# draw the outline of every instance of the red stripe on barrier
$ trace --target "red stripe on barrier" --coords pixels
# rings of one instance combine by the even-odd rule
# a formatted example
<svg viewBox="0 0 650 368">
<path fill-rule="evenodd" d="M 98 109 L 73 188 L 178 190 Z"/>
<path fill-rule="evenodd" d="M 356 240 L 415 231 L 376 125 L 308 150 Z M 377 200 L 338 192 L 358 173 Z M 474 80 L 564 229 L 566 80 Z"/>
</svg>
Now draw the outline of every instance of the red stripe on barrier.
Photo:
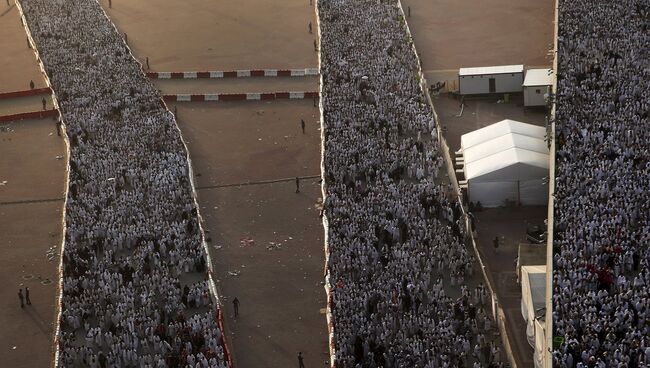
<svg viewBox="0 0 650 368">
<path fill-rule="evenodd" d="M 319 92 L 304 92 L 304 97 L 307 98 L 314 98 L 319 96 Z"/>
<path fill-rule="evenodd" d="M 199 94 L 194 94 L 190 96 L 190 101 L 195 102 L 201 102 L 205 101 L 205 95 Z"/>
<path fill-rule="evenodd" d="M 247 96 L 244 92 L 243 94 L 220 94 L 219 96 L 219 100 L 222 101 L 235 101 L 246 100 Z"/>
<path fill-rule="evenodd" d="M 210 78 L 210 72 L 204 71 L 200 72 L 197 72 L 197 78 Z"/>
<path fill-rule="evenodd" d="M 277 76 L 291 76 L 291 71 L 289 70 L 278 70 L 277 72 Z"/>
<path fill-rule="evenodd" d="M 224 357 L 228 365 L 228 367 L 232 368 L 233 366 L 232 359 L 227 342 L 227 340 L 223 322 L 223 314 L 220 308 L 217 307 L 217 313 L 216 315 L 218 326 L 222 333 L 222 346 L 224 350 Z"/>
<path fill-rule="evenodd" d="M 43 94 L 48 94 L 52 92 L 50 87 L 45 87 L 43 88 L 33 89 L 29 90 L 9 92 L 4 93 L 0 93 L 0 100 L 18 97 L 33 96 Z"/>
<path fill-rule="evenodd" d="M 148 78 L 157 79 L 158 77 L 158 73 L 156 72 L 147 72 L 145 73 Z"/>
<path fill-rule="evenodd" d="M 51 110 L 36 111 L 3 116 L 0 116 L 0 122 L 5 122 L 21 120 L 28 119 L 44 119 L 42 118 L 57 116 L 59 110 L 53 109 Z"/>
<path fill-rule="evenodd" d="M 260 99 L 263 100 L 274 100 L 276 98 L 275 93 L 261 93 L 260 95 Z"/>
<path fill-rule="evenodd" d="M 175 102 L 177 99 L 176 95 L 162 95 L 163 101 L 170 102 Z"/>
<path fill-rule="evenodd" d="M 251 70 L 250 73 L 252 77 L 266 76 L 264 70 Z"/>
<path fill-rule="evenodd" d="M 180 79 L 184 78 L 184 73 L 182 72 L 172 72 L 171 74 L 171 78 L 174 79 Z"/>
<path fill-rule="evenodd" d="M 224 71 L 223 73 L 223 77 L 237 77 L 237 72 L 235 71 Z"/>
<path fill-rule="evenodd" d="M 289 99 L 290 97 L 290 93 L 288 92 L 279 92 L 274 95 L 276 95 L 276 99 Z"/>
</svg>

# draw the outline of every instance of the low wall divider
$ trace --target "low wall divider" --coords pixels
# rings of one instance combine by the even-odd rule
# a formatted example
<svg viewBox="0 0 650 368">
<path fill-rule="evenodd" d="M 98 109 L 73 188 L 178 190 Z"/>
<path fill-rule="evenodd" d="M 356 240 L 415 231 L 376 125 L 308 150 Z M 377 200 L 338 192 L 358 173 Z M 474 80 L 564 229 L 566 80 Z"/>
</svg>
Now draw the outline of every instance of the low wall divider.
<svg viewBox="0 0 650 368">
<path fill-rule="evenodd" d="M 62 308 L 61 304 L 63 288 L 63 258 L 65 246 L 65 236 L 67 229 L 66 223 L 70 170 L 70 144 L 65 122 L 55 93 L 48 75 L 46 71 L 26 20 L 25 15 L 19 0 L 15 0 L 15 4 L 20 16 L 29 43 L 34 53 L 35 57 L 45 81 L 46 85 L 51 91 L 51 96 L 53 105 L 58 113 L 58 118 L 61 125 L 62 136 L 65 144 L 66 163 L 65 168 L 64 199 L 62 210 L 62 234 L 60 254 L 57 269 L 57 274 L 58 278 L 56 295 L 55 312 L 56 319 L 55 324 L 55 331 L 52 343 L 54 352 L 53 351 L 54 358 L 52 364 L 53 367 L 57 368 L 60 354 L 59 344 L 60 334 L 60 322 L 62 314 Z"/>
</svg>

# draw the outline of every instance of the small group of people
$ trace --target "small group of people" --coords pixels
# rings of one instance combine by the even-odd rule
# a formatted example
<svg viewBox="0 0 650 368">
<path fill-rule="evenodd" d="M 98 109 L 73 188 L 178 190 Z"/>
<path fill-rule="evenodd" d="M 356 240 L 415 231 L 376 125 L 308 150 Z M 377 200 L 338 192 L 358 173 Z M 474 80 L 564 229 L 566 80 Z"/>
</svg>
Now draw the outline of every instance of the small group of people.
<svg viewBox="0 0 650 368">
<path fill-rule="evenodd" d="M 334 353 L 337 366 L 358 368 L 437 367 L 502 367 L 505 360 L 501 353 L 500 338 L 496 336 L 487 288 L 482 284 L 473 251 L 466 243 L 467 231 L 459 202 L 448 180 L 439 177 L 439 172 L 444 171 L 434 116 L 420 83 L 420 67 L 397 0 L 319 0 L 319 11 L 324 141 L 324 215 L 327 226 L 328 272 L 331 301 Z"/>
<path fill-rule="evenodd" d="M 30 292 L 29 287 L 25 287 L 25 292 L 23 295 L 23 288 L 19 289 L 18 293 L 18 297 L 20 301 L 20 305 L 22 309 L 23 308 L 27 305 L 31 305 Z"/>
<path fill-rule="evenodd" d="M 559 4 L 558 45 L 558 84 L 556 96 L 556 176 L 554 202 L 553 336 L 562 338 L 563 342 L 553 350 L 553 367 L 581 368 L 592 367 L 650 367 L 650 129 L 650 1 L 620 0 L 595 3 L 588 0 L 560 0 Z"/>
<path fill-rule="evenodd" d="M 22 4 L 28 25 L 58 100 L 62 118 L 56 129 L 63 128 L 69 143 L 69 171 L 65 215 L 60 326 L 57 349 L 58 367 L 118 368 L 123 367 L 155 367 L 228 368 L 223 332 L 219 327 L 217 303 L 208 278 L 209 267 L 197 205 L 191 184 L 188 156 L 173 114 L 165 109 L 157 92 L 98 3 L 93 0 L 69 1 L 23 0 Z M 26 288 L 27 305 L 31 302 Z"/>
</svg>

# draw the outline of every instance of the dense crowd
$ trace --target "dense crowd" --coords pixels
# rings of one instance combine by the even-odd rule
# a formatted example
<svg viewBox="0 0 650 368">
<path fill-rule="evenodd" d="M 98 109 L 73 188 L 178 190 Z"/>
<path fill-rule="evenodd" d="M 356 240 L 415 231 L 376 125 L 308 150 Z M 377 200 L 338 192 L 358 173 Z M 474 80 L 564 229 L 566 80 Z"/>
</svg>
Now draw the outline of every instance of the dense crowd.
<svg viewBox="0 0 650 368">
<path fill-rule="evenodd" d="M 452 188 L 437 177 L 442 165 L 433 113 L 420 86 L 420 69 L 398 2 L 394 0 L 320 0 L 322 96 L 325 143 L 325 209 L 330 257 L 328 267 L 332 292 L 332 307 L 336 364 L 341 367 L 497 367 L 503 365 L 499 346 L 493 339 L 495 327 L 490 315 L 487 289 L 477 281 L 473 253 L 465 245 L 466 231 L 459 202 L 450 193 Z"/>
<path fill-rule="evenodd" d="M 603 1 L 563 0 L 559 3 L 558 80 L 556 123 L 556 147 L 557 155 L 555 208 L 553 307 L 554 336 L 564 337 L 564 342 L 553 350 L 554 366 L 559 367 L 637 367 L 650 366 L 650 222 L 650 132 L 650 2 L 634 0 Z"/>
<path fill-rule="evenodd" d="M 196 204 L 192 192 L 187 154 L 173 115 L 163 107 L 158 93 L 144 75 L 120 36 L 95 0 L 66 1 L 24 0 L 22 4 L 32 35 L 58 98 L 70 146 L 68 192 L 65 211 L 65 245 L 63 253 L 63 286 L 61 304 L 58 365 L 65 367 L 226 367 L 222 335 L 216 320 L 216 307 L 208 285 L 206 257 Z"/>
</svg>

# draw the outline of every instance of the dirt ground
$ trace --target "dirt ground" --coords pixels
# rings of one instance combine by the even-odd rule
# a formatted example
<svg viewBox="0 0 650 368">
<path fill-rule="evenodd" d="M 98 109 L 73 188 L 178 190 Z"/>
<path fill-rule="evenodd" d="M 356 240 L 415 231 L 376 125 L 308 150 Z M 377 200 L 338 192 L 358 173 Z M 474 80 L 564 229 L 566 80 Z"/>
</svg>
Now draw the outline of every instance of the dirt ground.
<svg viewBox="0 0 650 368">
<path fill-rule="evenodd" d="M 320 175 L 320 126 L 318 120 L 318 108 L 313 107 L 312 101 L 302 100 L 252 102 L 178 103 L 169 105 L 171 110 L 177 107 L 178 119 L 184 138 L 190 149 L 190 153 L 197 176 L 195 186 L 200 187 L 306 176 Z M 300 125 L 301 118 L 305 121 L 306 129 L 303 136 Z"/>
<path fill-rule="evenodd" d="M 43 95 L 22 97 L 0 100 L 0 116 L 29 112 L 38 111 L 42 111 L 42 99 L 46 98 L 46 109 L 51 109 L 53 108 L 51 96 L 44 94 Z"/>
<path fill-rule="evenodd" d="M 457 78 L 458 67 L 466 67 L 518 64 L 529 66 L 551 66 L 551 59 L 547 57 L 548 50 L 552 49 L 554 0 L 482 0 L 401 0 L 406 14 L 411 7 L 411 17 L 407 18 L 426 77 L 429 83 Z"/>
<path fill-rule="evenodd" d="M 0 335 L 0 365 L 10 367 L 48 367 L 52 358 L 52 337 L 55 315 L 55 294 L 58 277 L 57 265 L 62 237 L 61 230 L 62 202 L 65 171 L 65 161 L 55 159 L 64 154 L 64 142 L 56 135 L 55 126 L 49 119 L 39 120 L 30 120 L 0 125 L 0 183 L 6 182 L 0 189 L 0 324 L 2 328 Z M 18 288 L 30 287 L 32 304 L 21 310 L 17 294 Z M 55 250 L 52 261 L 47 260 L 47 252 L 51 249 Z M 32 203 L 14 203 L 20 201 L 36 201 Z"/>
<path fill-rule="evenodd" d="M 529 225 L 543 226 L 547 213 L 546 207 L 519 207 L 517 208 L 508 208 L 488 209 L 481 212 L 476 212 L 478 234 L 477 243 L 489 275 L 497 289 L 497 295 L 506 315 L 511 345 L 518 363 L 518 367 L 533 367 L 533 351 L 526 338 L 526 324 L 521 314 L 521 285 L 517 283 L 516 266 L 516 261 L 519 243 L 526 243 L 526 230 Z M 499 249 L 495 252 L 492 241 L 497 235 L 500 239 Z"/>
<path fill-rule="evenodd" d="M 133 52 L 143 63 L 148 56 L 152 71 L 189 71 L 282 68 L 305 68 L 317 66 L 317 54 L 314 50 L 313 42 L 317 37 L 314 7 L 306 0 L 292 0 L 270 1 L 257 0 L 215 1 L 189 0 L 185 1 L 157 0 L 154 7 L 150 1 L 140 0 L 112 0 L 112 8 L 108 8 L 108 0 L 101 0 L 102 5 L 121 33 L 127 32 L 129 44 Z M 308 23 L 312 21 L 313 33 L 308 32 Z"/>
<path fill-rule="evenodd" d="M 155 86 L 164 94 L 182 94 L 235 93 L 293 92 L 310 91 L 318 91 L 318 77 L 249 77 L 247 78 L 202 79 L 160 79 L 154 81 Z"/>
<path fill-rule="evenodd" d="M 10 6 L 4 1 L 0 3 L 0 47 L 1 52 L 0 63 L 0 93 L 26 90 L 30 88 L 29 81 L 33 80 L 36 88 L 41 88 L 46 86 L 39 67 L 33 52 L 28 46 L 26 33 L 22 25 L 19 13 L 14 3 L 14 0 L 9 0 Z"/>
<path fill-rule="evenodd" d="M 316 179 L 306 179 L 301 182 L 300 194 L 295 193 L 294 177 L 319 175 L 320 149 L 320 136 L 317 113 L 311 101 L 271 101 L 273 102 L 203 103 L 177 103 L 180 126 L 192 157 L 198 189 L 201 211 L 206 223 L 219 292 L 224 304 L 229 339 L 237 367 L 289 367 L 295 365 L 297 353 L 302 350 L 307 367 L 322 366 L 328 355 L 326 318 L 320 311 L 325 307 L 323 230 L 316 204 L 320 196 L 320 187 Z M 281 179 L 289 180 L 271 184 L 260 184 L 214 188 L 209 186 Z M 240 300 L 240 317 L 234 318 L 231 302 L 235 296 Z M 253 238 L 255 244 L 247 247 L 240 242 L 245 237 Z M 306 133 L 301 133 L 300 118 L 306 121 Z M 240 273 L 235 277 L 229 272 Z"/>
</svg>

